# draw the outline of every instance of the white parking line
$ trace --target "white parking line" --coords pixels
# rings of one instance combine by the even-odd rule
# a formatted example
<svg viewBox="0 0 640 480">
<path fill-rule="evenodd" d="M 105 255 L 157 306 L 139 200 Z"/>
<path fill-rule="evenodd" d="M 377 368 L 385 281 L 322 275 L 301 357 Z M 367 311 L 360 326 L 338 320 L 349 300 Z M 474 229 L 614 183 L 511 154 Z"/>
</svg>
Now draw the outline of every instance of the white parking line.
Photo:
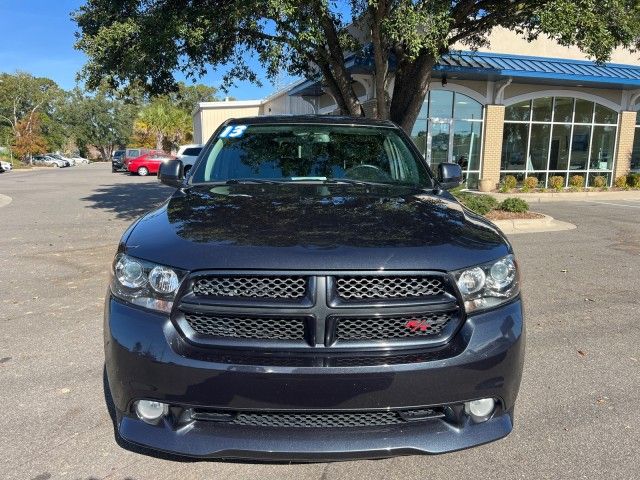
<svg viewBox="0 0 640 480">
<path fill-rule="evenodd" d="M 630 205 L 614 203 L 609 202 L 595 201 L 591 201 L 591 203 L 616 206 L 634 208 L 640 208 L 640 204 L 636 205 Z"/>
</svg>

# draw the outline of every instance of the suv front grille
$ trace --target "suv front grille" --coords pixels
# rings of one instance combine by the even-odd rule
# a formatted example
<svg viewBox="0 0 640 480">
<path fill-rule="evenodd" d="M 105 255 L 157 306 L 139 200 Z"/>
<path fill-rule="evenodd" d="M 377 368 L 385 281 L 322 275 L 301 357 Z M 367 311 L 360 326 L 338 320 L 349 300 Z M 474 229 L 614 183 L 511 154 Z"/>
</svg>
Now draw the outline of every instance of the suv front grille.
<svg viewBox="0 0 640 480">
<path fill-rule="evenodd" d="M 255 339 L 290 340 L 305 340 L 305 320 L 301 318 L 284 318 L 280 317 L 274 318 L 265 317 L 231 316 L 215 314 L 185 313 L 185 319 L 191 328 L 199 334 L 221 338 Z"/>
<path fill-rule="evenodd" d="M 414 348 L 423 345 L 440 345 L 450 339 L 463 318 L 454 285 L 445 274 L 438 272 L 413 272 L 402 275 L 350 272 L 284 272 L 240 271 L 236 272 L 198 272 L 187 282 L 177 303 L 173 318 L 186 336 L 195 343 L 249 351 L 268 350 L 280 352 L 295 350 L 317 351 L 322 347 L 338 350 L 343 349 L 388 350 L 388 342 L 393 342 L 394 348 Z"/>
<path fill-rule="evenodd" d="M 438 335 L 453 316 L 449 313 L 431 313 L 418 315 L 407 315 L 391 317 L 337 317 L 336 322 L 335 339 L 340 340 L 387 340 Z"/>
<path fill-rule="evenodd" d="M 272 299 L 298 299 L 304 297 L 307 291 L 307 281 L 306 277 L 290 276 L 263 276 L 245 276 L 240 277 L 220 276 L 208 276 L 196 279 L 193 286 L 193 292 L 197 295 L 216 297 L 224 297 Z"/>
<path fill-rule="evenodd" d="M 336 278 L 336 290 L 339 297 L 346 300 L 380 299 L 378 300 L 433 296 L 444 294 L 443 282 L 440 278 L 425 276 L 410 277 L 406 276 L 342 276 Z"/>
</svg>

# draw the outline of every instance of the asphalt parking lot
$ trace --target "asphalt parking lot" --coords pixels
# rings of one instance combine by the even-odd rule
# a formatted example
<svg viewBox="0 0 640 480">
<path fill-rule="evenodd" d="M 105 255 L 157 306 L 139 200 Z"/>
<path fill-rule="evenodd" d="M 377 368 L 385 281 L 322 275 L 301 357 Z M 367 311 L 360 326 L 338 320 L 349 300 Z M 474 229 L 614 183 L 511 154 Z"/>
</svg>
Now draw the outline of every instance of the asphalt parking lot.
<svg viewBox="0 0 640 480">
<path fill-rule="evenodd" d="M 527 355 L 514 432 L 504 440 L 466 451 L 438 456 L 402 457 L 382 460 L 299 465 L 165 460 L 123 450 L 115 443 L 111 421 L 104 405 L 102 382 L 102 308 L 110 264 L 121 233 L 137 217 L 172 193 L 152 177 L 143 178 L 111 173 L 107 163 L 73 168 L 14 172 L 0 175 L 0 194 L 11 197 L 13 202 L 0 208 L 0 471 L 1 479 L 201 479 L 205 478 L 314 479 L 500 479 L 603 478 L 630 479 L 640 477 L 640 430 L 637 411 L 640 401 L 640 201 L 544 203 L 535 209 L 577 225 L 578 229 L 562 232 L 515 235 L 512 239 L 523 273 L 527 320 Z"/>
</svg>

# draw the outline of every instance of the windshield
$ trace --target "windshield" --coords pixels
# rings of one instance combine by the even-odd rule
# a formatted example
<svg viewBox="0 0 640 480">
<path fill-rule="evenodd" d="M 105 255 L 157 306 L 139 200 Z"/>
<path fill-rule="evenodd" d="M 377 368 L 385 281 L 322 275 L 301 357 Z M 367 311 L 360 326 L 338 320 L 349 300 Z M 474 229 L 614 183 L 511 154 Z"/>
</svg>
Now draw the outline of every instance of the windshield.
<svg viewBox="0 0 640 480">
<path fill-rule="evenodd" d="M 319 181 L 355 181 L 359 182 L 408 185 L 431 188 L 433 183 L 426 166 L 412 151 L 395 129 L 383 127 L 305 124 L 271 124 L 237 125 L 228 126 L 221 130 L 208 148 L 204 158 L 199 164 L 191 179 L 191 183 L 222 182 L 233 180 L 275 181 L 290 182 Z"/>
</svg>

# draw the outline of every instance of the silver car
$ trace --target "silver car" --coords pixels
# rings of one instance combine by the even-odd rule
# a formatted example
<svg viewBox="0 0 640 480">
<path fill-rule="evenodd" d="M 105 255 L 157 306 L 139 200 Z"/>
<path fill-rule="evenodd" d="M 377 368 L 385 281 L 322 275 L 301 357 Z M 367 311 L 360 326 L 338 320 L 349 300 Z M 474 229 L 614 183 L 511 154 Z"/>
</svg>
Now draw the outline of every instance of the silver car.
<svg viewBox="0 0 640 480">
<path fill-rule="evenodd" d="M 38 155 L 33 157 L 33 164 L 36 165 L 56 167 L 58 168 L 69 167 L 70 163 L 68 161 L 59 159 L 48 155 Z"/>
</svg>

